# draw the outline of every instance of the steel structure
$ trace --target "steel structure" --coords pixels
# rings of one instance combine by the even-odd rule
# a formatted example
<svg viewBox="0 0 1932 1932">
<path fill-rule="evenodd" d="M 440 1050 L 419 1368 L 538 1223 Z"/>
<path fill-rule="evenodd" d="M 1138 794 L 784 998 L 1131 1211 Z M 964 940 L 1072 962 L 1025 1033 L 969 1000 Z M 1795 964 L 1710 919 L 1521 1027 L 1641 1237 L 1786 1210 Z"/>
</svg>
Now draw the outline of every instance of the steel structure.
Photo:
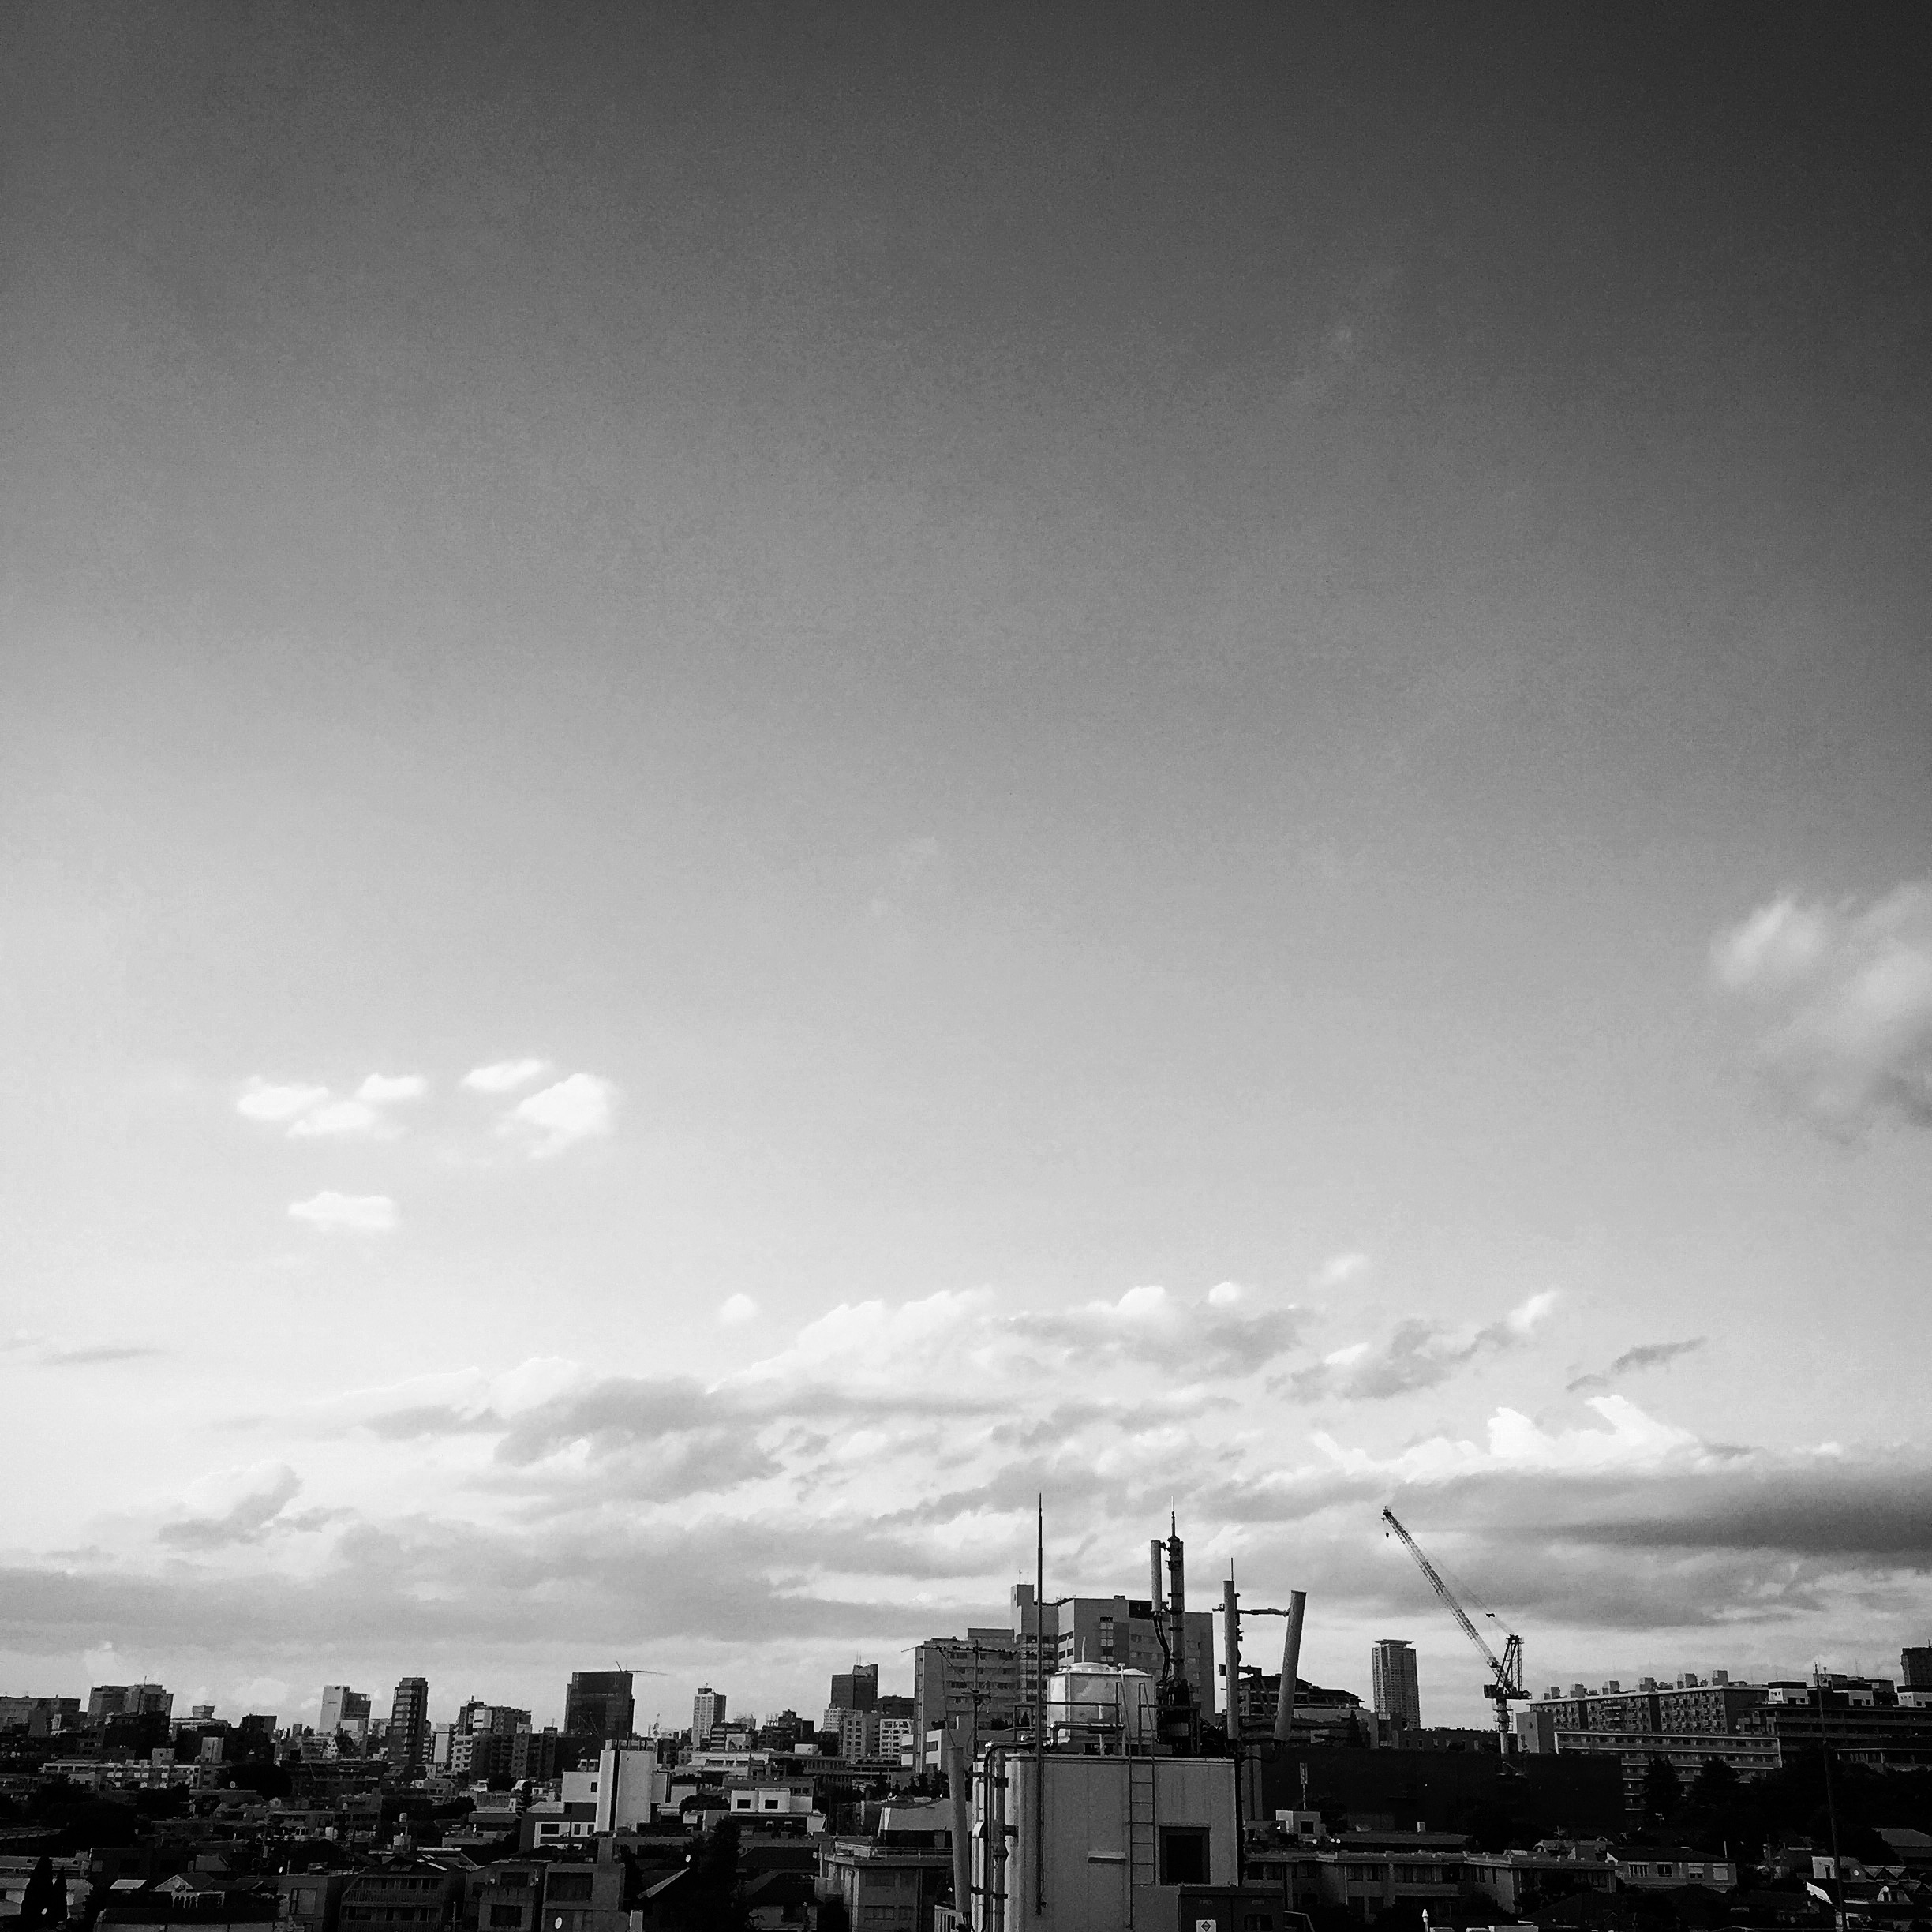
<svg viewBox="0 0 1932 1932">
<path fill-rule="evenodd" d="M 1503 1656 L 1500 1660 L 1451 1589 L 1391 1508 L 1385 1507 L 1380 1515 L 1387 1529 L 1401 1540 L 1434 1590 L 1488 1664 L 1493 1681 L 1482 1687 L 1483 1694 L 1494 1702 L 1500 1752 L 1507 1755 L 1511 1744 L 1509 1702 L 1528 1698 L 1522 1681 L 1522 1645 L 1518 1634 L 1507 1634 Z"/>
</svg>

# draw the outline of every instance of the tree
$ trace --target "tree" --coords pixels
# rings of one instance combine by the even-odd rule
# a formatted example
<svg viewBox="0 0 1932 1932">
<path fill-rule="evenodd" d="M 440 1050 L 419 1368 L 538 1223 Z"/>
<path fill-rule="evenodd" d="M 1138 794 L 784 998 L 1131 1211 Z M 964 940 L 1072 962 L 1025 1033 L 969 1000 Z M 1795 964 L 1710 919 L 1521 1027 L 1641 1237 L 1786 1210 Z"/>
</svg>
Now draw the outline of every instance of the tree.
<svg viewBox="0 0 1932 1932">
<path fill-rule="evenodd" d="M 33 1929 L 48 1926 L 57 1923 L 55 1913 L 57 1887 L 50 1857 L 43 1855 L 36 1863 L 27 1883 L 15 1923 L 20 1932 L 33 1932 Z M 65 1920 L 64 1896 L 60 1900 L 59 1920 Z"/>
<path fill-rule="evenodd" d="M 1709 1810 L 1728 1806 L 1736 1802 L 1740 1784 L 1735 1769 L 1724 1760 L 1714 1757 L 1706 1758 L 1693 1780 L 1688 1794 L 1690 1804 L 1701 1810 Z"/>
<path fill-rule="evenodd" d="M 1661 1822 L 1668 1821 L 1676 1812 L 1681 1801 L 1681 1787 L 1678 1773 L 1666 1758 L 1651 1757 L 1643 1780 L 1643 1803 L 1646 1815 Z"/>
</svg>

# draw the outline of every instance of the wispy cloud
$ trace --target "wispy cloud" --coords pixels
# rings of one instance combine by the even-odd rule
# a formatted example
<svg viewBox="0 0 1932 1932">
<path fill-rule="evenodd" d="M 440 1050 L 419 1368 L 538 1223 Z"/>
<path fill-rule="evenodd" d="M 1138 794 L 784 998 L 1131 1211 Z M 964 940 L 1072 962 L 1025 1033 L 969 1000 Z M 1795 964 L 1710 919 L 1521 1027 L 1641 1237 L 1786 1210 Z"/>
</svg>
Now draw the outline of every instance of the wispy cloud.
<svg viewBox="0 0 1932 1932">
<path fill-rule="evenodd" d="M 420 1098 L 427 1090 L 427 1082 L 422 1076 L 371 1074 L 361 1083 L 352 1097 L 336 1098 L 328 1086 L 305 1083 L 272 1084 L 256 1076 L 245 1084 L 237 1101 L 237 1110 L 246 1118 L 284 1127 L 291 1138 L 395 1137 L 400 1131 L 385 1110 L 391 1104 Z"/>
<path fill-rule="evenodd" d="M 148 1359 L 164 1354 L 164 1350 L 153 1345 L 105 1343 L 60 1349 L 48 1349 L 39 1357 L 47 1366 L 77 1367 Z"/>
<path fill-rule="evenodd" d="M 1884 1117 L 1932 1126 L 1932 882 L 1914 881 L 1874 902 L 1805 903 L 1787 895 L 1764 905 L 1714 942 L 1712 971 L 1718 987 L 1746 1004 L 1754 1017 L 1756 1062 L 1778 1090 L 1820 1128 L 1840 1138 L 1855 1135 Z"/>
<path fill-rule="evenodd" d="M 522 1140 L 534 1157 L 552 1156 L 588 1139 L 608 1135 L 614 1127 L 617 1090 L 612 1082 L 593 1075 L 579 1072 L 524 1098 L 504 1117 L 504 1130 Z"/>
<path fill-rule="evenodd" d="M 755 1320 L 758 1313 L 758 1304 L 751 1297 L 740 1292 L 730 1296 L 720 1307 L 717 1312 L 717 1320 L 728 1326 L 742 1327 Z"/>
<path fill-rule="evenodd" d="M 1566 1385 L 1571 1393 L 1589 1388 L 1604 1388 L 1619 1376 L 1663 1365 L 1704 1347 L 1705 1338 L 1701 1336 L 1683 1340 L 1636 1345 L 1621 1354 L 1603 1371 L 1579 1376 Z"/>
<path fill-rule="evenodd" d="M 471 1091 L 489 1094 L 500 1094 L 515 1091 L 549 1072 L 551 1062 L 543 1058 L 527 1058 L 486 1064 L 474 1068 L 464 1076 L 460 1084 Z"/>
<path fill-rule="evenodd" d="M 1532 1295 L 1500 1320 L 1477 1328 L 1455 1329 L 1420 1316 L 1402 1320 L 1380 1341 L 1360 1341 L 1336 1350 L 1288 1378 L 1293 1393 L 1305 1399 L 1382 1400 L 1436 1386 L 1481 1354 L 1509 1350 L 1528 1340 L 1557 1301 L 1556 1291 L 1547 1290 Z"/>
<path fill-rule="evenodd" d="M 354 1196 L 326 1189 L 304 1200 L 290 1204 L 287 1211 L 291 1217 L 324 1231 L 387 1232 L 397 1226 L 397 1206 L 391 1198 L 380 1195 Z"/>
<path fill-rule="evenodd" d="M 387 1125 L 377 1109 L 358 1099 L 338 1100 L 317 1107 L 295 1119 L 288 1129 L 291 1138 L 352 1136 L 366 1134 L 393 1134 L 395 1130 Z"/>
</svg>

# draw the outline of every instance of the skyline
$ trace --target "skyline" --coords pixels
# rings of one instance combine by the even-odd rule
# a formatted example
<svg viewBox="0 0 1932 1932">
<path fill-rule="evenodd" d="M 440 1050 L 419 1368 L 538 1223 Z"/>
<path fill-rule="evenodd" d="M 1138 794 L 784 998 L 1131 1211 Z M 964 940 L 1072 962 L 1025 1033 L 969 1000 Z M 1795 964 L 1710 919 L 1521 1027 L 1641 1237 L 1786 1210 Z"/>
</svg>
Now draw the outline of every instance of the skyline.
<svg viewBox="0 0 1932 1932">
<path fill-rule="evenodd" d="M 155 1679 L 300 1717 L 326 1683 L 427 1679 L 524 1705 L 607 1653 L 765 1705 L 845 1662 L 999 1616 L 1045 1493 L 1049 1587 L 1132 1592 L 1173 1507 L 1205 1603 L 1230 1559 L 1256 1601 L 1309 1592 L 1305 1676 L 1362 1690 L 1373 1638 L 1413 1640 L 1429 1722 L 1481 1724 L 1480 1666 L 1376 1519 L 1384 1503 L 1525 1641 L 1530 1681 L 1853 1665 L 1932 1638 L 1927 1443 L 1913 1352 L 1932 1241 L 1932 508 L 1923 27 L 1906 14 L 1342 11 L 700 9 L 20 9 L 5 22 L 0 584 L 0 1350 L 9 1477 L 0 1500 L 0 1688 Z"/>
</svg>

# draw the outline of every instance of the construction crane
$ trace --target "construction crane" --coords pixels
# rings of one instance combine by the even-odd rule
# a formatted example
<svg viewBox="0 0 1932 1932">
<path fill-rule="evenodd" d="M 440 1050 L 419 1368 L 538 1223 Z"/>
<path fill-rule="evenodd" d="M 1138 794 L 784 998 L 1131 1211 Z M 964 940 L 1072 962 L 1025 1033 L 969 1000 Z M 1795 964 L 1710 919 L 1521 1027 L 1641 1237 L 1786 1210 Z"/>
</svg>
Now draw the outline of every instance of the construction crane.
<svg viewBox="0 0 1932 1932">
<path fill-rule="evenodd" d="M 1522 1646 L 1519 1635 L 1507 1634 L 1502 1658 L 1498 1657 L 1457 1597 L 1391 1509 L 1385 1507 L 1380 1515 L 1387 1530 L 1400 1538 L 1433 1589 L 1488 1665 L 1494 1681 L 1482 1687 L 1483 1694 L 1494 1702 L 1500 1753 L 1508 1755 L 1511 1746 L 1509 1702 L 1528 1698 L 1522 1681 Z"/>
</svg>

